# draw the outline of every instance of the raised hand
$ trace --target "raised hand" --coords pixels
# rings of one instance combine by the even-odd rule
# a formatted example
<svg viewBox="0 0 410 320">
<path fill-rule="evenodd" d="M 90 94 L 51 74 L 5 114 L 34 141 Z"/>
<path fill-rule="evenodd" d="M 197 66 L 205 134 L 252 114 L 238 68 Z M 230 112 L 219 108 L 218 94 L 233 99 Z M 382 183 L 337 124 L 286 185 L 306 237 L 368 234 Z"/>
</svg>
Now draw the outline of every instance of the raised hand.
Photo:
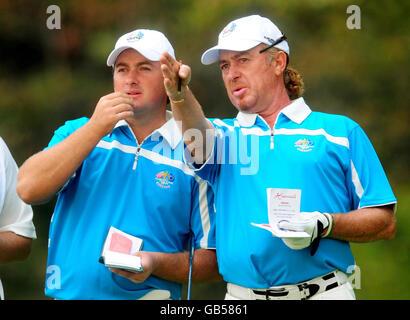
<svg viewBox="0 0 410 320">
<path fill-rule="evenodd" d="M 184 98 L 184 95 L 191 78 L 191 70 L 189 66 L 182 64 L 182 62 L 177 62 L 172 56 L 167 53 L 163 53 L 160 58 L 161 68 L 163 74 L 164 80 L 164 84 L 167 94 L 172 101 L 179 101 Z M 180 80 L 180 86 L 178 85 Z"/>
<path fill-rule="evenodd" d="M 103 136 L 111 132 L 115 125 L 119 120 L 125 119 L 134 116 L 133 108 L 134 102 L 132 98 L 125 93 L 121 92 L 115 92 L 102 97 L 101 97 L 96 106 L 93 114 L 90 119 L 90 123 L 94 125 L 95 129 Z"/>
</svg>

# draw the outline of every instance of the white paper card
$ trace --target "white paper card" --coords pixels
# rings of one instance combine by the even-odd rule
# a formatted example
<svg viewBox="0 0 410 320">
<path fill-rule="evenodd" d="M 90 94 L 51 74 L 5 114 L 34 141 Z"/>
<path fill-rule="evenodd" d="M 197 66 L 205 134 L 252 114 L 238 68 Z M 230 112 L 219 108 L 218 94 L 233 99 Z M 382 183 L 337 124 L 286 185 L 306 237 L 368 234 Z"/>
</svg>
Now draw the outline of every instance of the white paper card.
<svg viewBox="0 0 410 320">
<path fill-rule="evenodd" d="M 142 271 L 141 261 L 139 257 L 133 256 L 133 254 L 141 250 L 143 244 L 143 240 L 137 237 L 133 236 L 113 227 L 110 227 L 101 253 L 100 262 L 105 264 L 106 266 L 111 267 L 119 268 L 129 270 Z"/>
<path fill-rule="evenodd" d="M 104 262 L 105 266 L 109 267 L 122 269 L 136 271 L 143 271 L 143 269 L 141 263 L 140 257 L 132 255 L 125 254 L 113 251 L 107 251 L 105 254 L 104 258 Z"/>
<path fill-rule="evenodd" d="M 293 231 L 282 229 L 279 226 L 282 221 L 288 221 L 296 214 L 300 213 L 301 190 L 298 189 L 267 188 L 268 216 L 269 224 L 260 224 L 250 223 L 254 226 L 265 229 L 271 232 L 274 236 L 284 238 L 301 238 L 310 237 L 310 235 L 305 232 Z"/>
</svg>

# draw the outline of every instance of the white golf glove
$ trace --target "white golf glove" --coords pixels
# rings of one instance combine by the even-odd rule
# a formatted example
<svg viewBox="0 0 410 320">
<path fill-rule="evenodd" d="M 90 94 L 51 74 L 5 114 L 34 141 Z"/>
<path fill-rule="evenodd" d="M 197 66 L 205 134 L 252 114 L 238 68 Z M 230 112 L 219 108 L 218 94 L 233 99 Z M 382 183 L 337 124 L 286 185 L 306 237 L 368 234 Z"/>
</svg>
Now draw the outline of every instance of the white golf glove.
<svg viewBox="0 0 410 320">
<path fill-rule="evenodd" d="M 311 238 L 282 238 L 283 242 L 292 249 L 298 250 L 303 249 L 311 245 L 311 255 L 314 255 L 318 247 L 321 235 L 325 229 L 329 227 L 328 231 L 325 236 L 326 236 L 330 233 L 333 222 L 333 219 L 331 215 L 326 213 L 321 213 L 317 211 L 312 212 L 302 212 L 293 216 L 291 220 L 281 222 L 279 226 L 280 228 L 295 231 L 303 231 L 309 234 Z"/>
</svg>

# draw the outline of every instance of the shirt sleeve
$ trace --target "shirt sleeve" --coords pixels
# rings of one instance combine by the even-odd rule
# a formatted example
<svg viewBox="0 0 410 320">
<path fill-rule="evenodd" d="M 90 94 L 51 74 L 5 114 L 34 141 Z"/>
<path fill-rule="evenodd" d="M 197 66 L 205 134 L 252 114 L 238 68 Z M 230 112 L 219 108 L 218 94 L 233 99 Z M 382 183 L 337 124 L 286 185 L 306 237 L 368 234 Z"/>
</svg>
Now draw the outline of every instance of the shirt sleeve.
<svg viewBox="0 0 410 320">
<path fill-rule="evenodd" d="M 193 159 L 191 153 L 186 146 L 184 149 L 184 161 L 198 176 L 207 181 L 212 185 L 214 184 L 217 177 L 220 169 L 219 165 L 224 162 L 220 158 L 224 156 L 223 150 L 224 146 L 224 133 L 222 129 L 217 126 L 214 122 L 210 120 L 211 123 L 214 127 L 213 138 L 211 142 L 207 146 L 207 148 L 212 148 L 210 154 L 203 164 L 196 164 Z"/>
<path fill-rule="evenodd" d="M 61 142 L 69 136 L 75 131 L 82 126 L 89 120 L 85 117 L 74 120 L 72 120 L 65 122 L 65 124 L 57 129 L 54 133 L 54 134 L 48 145 L 44 150 L 46 150 L 56 145 Z M 76 176 L 77 171 L 79 170 L 81 166 L 80 166 L 58 192 L 62 192 L 70 183 Z"/>
<path fill-rule="evenodd" d="M 212 189 L 206 181 L 196 176 L 196 182 L 192 194 L 193 199 L 192 200 L 191 225 L 191 229 L 194 239 L 195 249 L 201 248 L 210 249 L 216 249 L 215 232 L 215 216 L 214 195 Z"/>
<path fill-rule="evenodd" d="M 36 235 L 35 228 L 32 220 L 33 218 L 33 214 L 32 207 L 23 202 L 18 196 L 16 191 L 18 167 L 9 150 L 4 142 L 0 137 L 0 232 L 10 231 L 22 236 L 35 239 Z"/>
<path fill-rule="evenodd" d="M 382 165 L 369 139 L 360 126 L 356 126 L 352 131 L 349 137 L 349 147 L 351 158 L 351 174 L 350 189 L 353 196 L 353 207 L 357 209 L 365 207 L 371 207 L 392 204 L 396 205 L 397 201 L 394 195 Z"/>
<path fill-rule="evenodd" d="M 56 129 L 53 136 L 45 150 L 50 148 L 55 145 L 59 143 L 65 139 L 75 131 L 85 124 L 88 120 L 89 119 L 85 117 L 74 120 L 66 121 L 64 125 L 60 126 L 57 130 Z"/>
</svg>

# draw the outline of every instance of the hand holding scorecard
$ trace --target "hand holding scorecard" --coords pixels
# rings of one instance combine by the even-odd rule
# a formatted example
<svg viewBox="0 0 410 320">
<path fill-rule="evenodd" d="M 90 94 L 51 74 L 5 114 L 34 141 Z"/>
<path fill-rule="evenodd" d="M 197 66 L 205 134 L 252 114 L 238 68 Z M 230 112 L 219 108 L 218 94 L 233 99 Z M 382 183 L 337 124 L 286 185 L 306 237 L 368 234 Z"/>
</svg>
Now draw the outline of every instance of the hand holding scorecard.
<svg viewBox="0 0 410 320">
<path fill-rule="evenodd" d="M 99 261 L 108 267 L 141 272 L 143 269 L 141 263 L 140 257 L 133 254 L 141 250 L 143 244 L 143 240 L 121 231 L 111 226 L 106 238 Z"/>
</svg>

